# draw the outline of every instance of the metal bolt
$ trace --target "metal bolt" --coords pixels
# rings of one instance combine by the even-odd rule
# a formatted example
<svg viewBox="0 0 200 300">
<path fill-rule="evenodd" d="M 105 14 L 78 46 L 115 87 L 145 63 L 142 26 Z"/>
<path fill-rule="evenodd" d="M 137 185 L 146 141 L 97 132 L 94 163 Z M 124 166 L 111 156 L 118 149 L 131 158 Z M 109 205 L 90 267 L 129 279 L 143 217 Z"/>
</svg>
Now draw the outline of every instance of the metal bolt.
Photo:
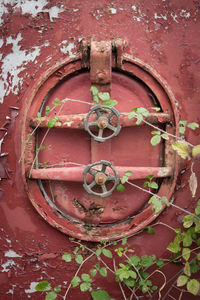
<svg viewBox="0 0 200 300">
<path fill-rule="evenodd" d="M 98 120 L 98 127 L 103 129 L 107 127 L 108 126 L 108 122 L 107 118 L 103 117 L 100 117 Z"/>
<path fill-rule="evenodd" d="M 107 178 L 105 174 L 100 172 L 98 172 L 95 177 L 95 180 L 98 185 L 103 185 L 106 181 Z"/>
</svg>

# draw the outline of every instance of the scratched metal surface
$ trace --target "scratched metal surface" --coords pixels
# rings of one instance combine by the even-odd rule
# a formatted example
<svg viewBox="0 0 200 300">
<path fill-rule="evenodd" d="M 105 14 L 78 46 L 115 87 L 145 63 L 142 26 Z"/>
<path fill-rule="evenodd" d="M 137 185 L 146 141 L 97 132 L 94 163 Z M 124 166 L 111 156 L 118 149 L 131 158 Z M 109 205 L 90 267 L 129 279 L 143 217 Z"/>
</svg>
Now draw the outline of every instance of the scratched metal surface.
<svg viewBox="0 0 200 300">
<path fill-rule="evenodd" d="M 199 35 L 200 31 L 199 18 L 200 1 L 160 1 L 156 0 L 143 2 L 126 0 L 86 1 L 49 1 L 45 0 L 33 1 L 24 0 L 14 1 L 2 0 L 0 4 L 0 66 L 1 70 L 0 79 L 0 144 L 1 148 L 0 165 L 1 188 L 0 193 L 0 200 L 1 240 L 0 295 L 1 299 L 42 299 L 43 297 L 34 291 L 35 284 L 41 280 L 50 280 L 56 284 L 66 285 L 77 268 L 76 264 L 68 265 L 62 262 L 61 257 L 62 252 L 73 250 L 73 245 L 66 236 L 53 228 L 43 220 L 33 208 L 25 192 L 20 169 L 19 160 L 21 154 L 20 141 L 20 129 L 23 109 L 26 104 L 22 100 L 34 82 L 39 77 L 59 60 L 66 57 L 72 57 L 79 52 L 79 43 L 82 38 L 104 40 L 119 38 L 125 39 L 128 43 L 127 54 L 139 59 L 153 68 L 165 82 L 175 97 L 181 120 L 200 122 L 199 81 L 199 66 L 200 62 L 199 49 Z M 164 227 L 158 226 L 154 237 L 144 234 L 131 238 L 130 242 L 138 255 L 155 254 L 162 257 L 167 255 L 166 248 L 174 234 Z M 188 165 L 183 165 L 184 172 L 178 179 L 174 198 L 177 204 L 186 209 L 192 209 L 196 200 L 191 198 L 187 185 L 189 174 Z M 113 299 L 118 300 L 122 298 L 119 287 L 114 283 L 113 277 L 109 276 L 105 284 L 100 278 L 93 287 L 103 287 L 109 291 Z M 170 208 L 159 217 L 160 222 L 165 222 L 175 227 L 180 226 L 180 221 L 183 215 L 178 211 Z M 199 143 L 199 129 L 194 132 L 188 131 L 187 138 L 193 144 Z M 71 290 L 67 299 L 81 298 L 81 294 L 76 290 Z M 174 274 L 174 269 L 168 269 L 168 278 Z M 85 293 L 84 298 L 91 299 L 89 294 Z M 86 265 L 85 272 L 91 265 Z M 88 243 L 91 248 L 93 243 Z M 196 169 L 199 179 L 200 175 Z"/>
</svg>

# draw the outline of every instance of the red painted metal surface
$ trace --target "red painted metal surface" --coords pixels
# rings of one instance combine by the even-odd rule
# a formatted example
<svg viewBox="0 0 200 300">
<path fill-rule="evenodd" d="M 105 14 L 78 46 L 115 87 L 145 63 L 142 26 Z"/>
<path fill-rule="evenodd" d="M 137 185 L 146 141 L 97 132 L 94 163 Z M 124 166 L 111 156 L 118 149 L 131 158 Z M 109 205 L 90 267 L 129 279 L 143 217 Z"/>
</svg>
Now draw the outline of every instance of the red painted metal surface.
<svg viewBox="0 0 200 300">
<path fill-rule="evenodd" d="M 2 13 L 0 19 L 1 34 L 0 39 L 1 56 L 0 97 L 0 143 L 1 147 L 0 168 L 1 267 L 0 274 L 0 298 L 5 299 L 44 299 L 33 290 L 34 283 L 45 280 L 64 285 L 77 270 L 77 264 L 65 264 L 61 259 L 62 253 L 72 251 L 74 247 L 66 235 L 61 233 L 67 224 L 61 220 L 62 225 L 52 221 L 53 228 L 43 219 L 54 220 L 60 216 L 47 204 L 41 214 L 41 209 L 44 205 L 44 199 L 36 182 L 25 177 L 34 158 L 33 152 L 35 141 L 33 137 L 26 149 L 26 162 L 22 179 L 20 158 L 23 153 L 24 145 L 21 138 L 22 130 L 25 140 L 33 128 L 28 125 L 36 126 L 38 121 L 36 117 L 44 98 L 49 90 L 47 102 L 51 103 L 57 96 L 61 99 L 70 98 L 91 102 L 90 87 L 90 79 L 88 71 L 88 42 L 82 42 L 85 50 L 81 61 L 80 52 L 80 40 L 90 41 L 90 39 L 112 41 L 116 38 L 118 56 L 114 57 L 115 71 L 112 75 L 112 84 L 111 93 L 113 98 L 119 101 L 118 111 L 125 113 L 129 111 L 135 106 L 151 106 L 155 99 L 148 95 L 149 91 L 138 78 L 142 80 L 158 98 L 166 115 L 158 121 L 154 119 L 149 121 L 155 124 L 169 121 L 169 130 L 174 111 L 183 120 L 199 122 L 199 5 L 199 1 L 162 1 L 154 0 L 150 2 L 122 1 L 60 1 L 24 1 L 15 2 L 1 1 L 0 8 Z M 158 168 L 163 166 L 159 159 L 161 148 L 152 149 L 149 144 L 150 132 L 145 126 L 136 127 L 133 121 L 125 121 L 121 114 L 122 131 L 119 136 L 97 147 L 97 142 L 91 141 L 85 131 L 76 129 L 76 121 L 73 129 L 63 128 L 54 128 L 45 143 L 53 147 L 42 153 L 40 159 L 50 160 L 51 164 L 58 164 L 62 157 L 64 163 L 70 161 L 84 165 L 103 159 L 112 160 L 114 166 L 154 167 Z M 160 224 L 154 236 L 143 233 L 130 238 L 129 242 L 137 255 L 154 254 L 158 257 L 167 257 L 166 248 L 175 235 Z M 189 211 L 194 208 L 197 198 L 192 199 L 187 183 L 190 175 L 188 162 L 182 163 L 173 197 L 174 203 Z M 170 207 L 159 216 L 158 220 L 175 228 L 179 227 L 184 213 Z M 91 106 L 78 103 L 71 103 L 62 112 L 63 116 L 68 116 L 66 122 L 71 122 L 71 115 L 84 114 L 80 123 L 83 127 L 83 119 Z M 114 283 L 114 276 L 109 276 L 104 282 L 98 277 L 98 286 L 108 290 L 113 300 L 122 300 L 118 285 Z M 140 192 L 128 187 L 124 199 L 133 193 L 135 213 L 139 211 L 142 205 L 148 201 Z M 54 189 L 64 195 L 63 185 L 72 196 L 77 189 L 76 182 L 70 184 L 70 192 L 66 182 L 54 182 Z M 79 298 L 92 299 L 88 292 L 83 294 L 76 289 L 71 289 L 67 299 Z M 199 144 L 199 130 L 186 132 L 186 138 L 193 144 Z M 141 217 L 137 216 L 134 222 L 140 224 L 139 230 L 151 219 L 152 210 L 148 209 L 142 217 L 146 221 L 141 223 Z M 167 168 L 173 168 L 174 164 L 170 151 L 171 146 L 165 143 Z M 116 210 L 116 214 L 112 216 L 112 211 L 109 207 L 104 222 L 118 219 L 124 213 Z M 77 218 L 79 190 L 68 213 Z M 87 213 L 78 215 L 82 222 L 91 221 L 92 206 L 87 206 Z M 169 280 L 177 270 L 170 267 L 166 275 Z M 165 194 L 170 190 L 163 180 L 161 193 Z M 73 234 L 80 234 L 69 222 L 68 229 Z M 65 202 L 59 201 L 59 208 L 66 211 Z M 30 197 L 42 217 L 36 212 L 28 198 Z M 166 104 L 166 92 L 173 106 Z M 196 175 L 200 178 L 199 168 L 195 167 Z M 41 127 L 40 140 L 46 129 Z M 182 299 L 194 299 L 186 294 Z M 35 192 L 37 203 L 31 198 Z M 92 222 L 99 223 L 99 215 Z M 84 271 L 89 270 L 91 266 L 89 262 Z M 120 73 L 116 71 L 120 68 L 127 71 Z M 135 145 L 129 138 L 133 134 Z M 30 185 L 23 188 L 27 180 Z M 52 152 L 56 155 L 51 162 Z M 93 243 L 88 243 L 89 247 L 93 248 Z M 73 164 L 64 167 L 74 168 Z M 145 137 L 141 145 L 141 136 Z M 42 126 L 46 126 L 46 118 Z M 79 72 L 83 67 L 85 72 Z M 135 74 L 130 79 L 130 73 Z M 127 230 L 125 225 L 121 230 Z M 67 154 L 66 149 L 72 150 Z M 134 158 L 133 152 L 138 153 Z M 127 44 L 121 43 L 125 39 Z M 123 50 L 125 55 L 122 61 Z"/>
</svg>

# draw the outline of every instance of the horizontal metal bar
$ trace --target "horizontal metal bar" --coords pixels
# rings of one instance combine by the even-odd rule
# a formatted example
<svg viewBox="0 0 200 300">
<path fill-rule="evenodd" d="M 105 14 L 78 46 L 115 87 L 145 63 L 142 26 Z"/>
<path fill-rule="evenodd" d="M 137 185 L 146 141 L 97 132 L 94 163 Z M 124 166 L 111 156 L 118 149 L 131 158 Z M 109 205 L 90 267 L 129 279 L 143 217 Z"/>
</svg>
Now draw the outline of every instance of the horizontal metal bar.
<svg viewBox="0 0 200 300">
<path fill-rule="evenodd" d="M 83 182 L 83 172 L 85 168 L 85 167 L 65 167 L 61 168 L 51 168 L 33 169 L 31 173 L 31 178 L 36 179 L 49 180 L 68 181 Z M 171 176 L 173 172 L 173 169 L 169 167 L 128 167 L 114 166 L 115 169 L 121 178 L 124 175 L 126 171 L 131 171 L 134 173 L 129 177 L 129 181 L 130 180 L 142 179 L 151 174 L 153 174 L 155 178 L 162 178 Z M 109 168 L 106 169 L 106 174 L 113 175 L 110 171 L 109 173 Z M 99 170 L 102 168 L 97 169 L 99 168 L 95 165 L 94 170 Z"/>
<path fill-rule="evenodd" d="M 76 114 L 72 115 L 62 115 L 58 116 L 58 119 L 54 126 L 56 128 L 63 128 L 80 129 L 84 129 L 84 119 L 86 119 L 87 114 Z M 150 113 L 148 117 L 144 118 L 147 121 L 152 124 L 167 123 L 169 123 L 172 119 L 171 115 L 166 113 Z M 41 127 L 46 128 L 48 127 L 48 123 L 53 117 L 49 117 L 34 118 L 30 120 L 30 126 L 33 127 Z M 137 119 L 133 118 L 129 120 L 128 117 L 128 113 L 120 113 L 120 123 L 122 127 L 126 127 L 137 126 L 136 123 Z M 97 116 L 94 114 L 95 115 L 91 115 L 90 122 L 92 122 L 96 120 Z M 112 121 L 111 119 L 111 124 L 115 126 L 116 122 L 115 118 L 114 117 Z M 143 121 L 140 125 L 144 125 Z"/>
</svg>

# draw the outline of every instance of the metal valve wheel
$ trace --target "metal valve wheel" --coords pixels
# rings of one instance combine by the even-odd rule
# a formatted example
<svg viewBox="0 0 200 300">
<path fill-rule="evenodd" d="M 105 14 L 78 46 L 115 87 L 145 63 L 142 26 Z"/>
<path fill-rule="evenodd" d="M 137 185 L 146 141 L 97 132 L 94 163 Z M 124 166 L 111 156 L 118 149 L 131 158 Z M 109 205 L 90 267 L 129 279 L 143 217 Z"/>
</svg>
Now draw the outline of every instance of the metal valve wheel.
<svg viewBox="0 0 200 300">
<path fill-rule="evenodd" d="M 109 107 L 104 105 L 97 105 L 92 108 L 91 108 L 89 113 L 84 121 L 84 126 L 86 131 L 93 137 L 95 141 L 102 142 L 103 142 L 113 137 L 118 135 L 121 129 L 119 116 L 119 112 L 114 108 Z M 90 121 L 90 117 L 91 117 L 94 112 L 98 118 L 94 121 Z M 111 122 L 112 117 L 116 119 L 116 126 L 111 123 Z M 106 129 L 109 129 L 109 132 L 107 136 L 103 136 Z M 93 127 L 95 131 L 91 131 Z"/>
<path fill-rule="evenodd" d="M 113 167 L 110 162 L 103 160 L 100 161 L 92 164 L 90 164 L 84 169 L 83 176 L 84 182 L 83 186 L 88 193 L 91 194 L 102 197 L 102 198 L 110 196 L 116 187 L 119 182 L 120 178 L 119 175 Z M 93 176 L 92 182 L 88 183 L 87 182 L 87 175 L 90 175 L 89 174 Z M 98 165 L 98 169 L 94 168 Z M 106 171 L 107 167 L 109 170 Z"/>
</svg>

